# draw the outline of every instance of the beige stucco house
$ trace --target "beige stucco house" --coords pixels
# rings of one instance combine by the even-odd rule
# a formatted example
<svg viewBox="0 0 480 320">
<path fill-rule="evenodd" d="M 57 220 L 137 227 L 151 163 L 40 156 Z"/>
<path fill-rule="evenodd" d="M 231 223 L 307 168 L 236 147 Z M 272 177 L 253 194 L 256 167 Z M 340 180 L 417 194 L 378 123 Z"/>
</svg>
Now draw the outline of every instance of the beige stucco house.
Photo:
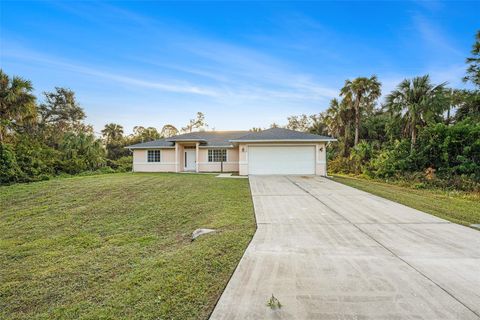
<svg viewBox="0 0 480 320">
<path fill-rule="evenodd" d="M 260 132 L 240 131 L 211 131 L 187 133 L 168 138 L 133 145 L 126 147 L 133 151 L 133 171 L 138 172 L 237 172 L 241 175 L 294 174 L 326 176 L 326 143 L 336 140 L 330 137 L 301 132 L 280 128 L 271 128 Z"/>
</svg>

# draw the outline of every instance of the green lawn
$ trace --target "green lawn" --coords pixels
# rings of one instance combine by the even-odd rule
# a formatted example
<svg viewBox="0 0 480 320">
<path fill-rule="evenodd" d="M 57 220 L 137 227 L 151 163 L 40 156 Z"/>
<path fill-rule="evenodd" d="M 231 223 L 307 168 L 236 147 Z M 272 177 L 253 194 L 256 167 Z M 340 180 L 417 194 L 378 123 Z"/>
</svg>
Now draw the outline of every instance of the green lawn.
<svg viewBox="0 0 480 320">
<path fill-rule="evenodd" d="M 127 173 L 56 179 L 49 181 L 0 187 L 0 319 L 206 319 L 224 288 L 255 231 L 253 208 L 247 179 L 220 179 L 204 174 L 153 174 Z M 213 228 L 219 231 L 190 241 L 192 231 L 201 227 Z"/>
<path fill-rule="evenodd" d="M 438 190 L 418 189 L 370 180 L 358 178 L 342 176 L 333 176 L 333 180 L 347 185 L 382 197 L 408 206 L 459 224 L 467 225 L 480 223 L 480 196 L 477 194 L 469 194 L 454 192 L 447 192 Z"/>
</svg>

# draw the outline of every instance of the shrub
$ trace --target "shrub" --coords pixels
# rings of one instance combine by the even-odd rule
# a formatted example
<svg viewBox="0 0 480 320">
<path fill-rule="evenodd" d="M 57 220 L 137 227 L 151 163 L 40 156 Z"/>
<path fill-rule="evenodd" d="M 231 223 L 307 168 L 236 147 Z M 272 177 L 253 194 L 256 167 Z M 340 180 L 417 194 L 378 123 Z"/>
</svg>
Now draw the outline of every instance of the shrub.
<svg viewBox="0 0 480 320">
<path fill-rule="evenodd" d="M 114 163 L 116 167 L 114 167 L 117 172 L 128 172 L 132 171 L 132 167 L 133 157 L 131 156 L 126 156 L 119 158 L 120 159 L 114 161 Z"/>
<path fill-rule="evenodd" d="M 58 167 L 59 157 L 59 152 L 39 141 L 27 136 L 22 136 L 17 140 L 15 141 L 14 148 L 16 162 L 20 170 L 20 173 L 18 177 L 15 181 L 23 182 L 38 181 L 40 176 L 50 176 L 55 175 Z"/>
<path fill-rule="evenodd" d="M 423 166 L 437 169 L 437 174 L 447 179 L 454 176 L 467 176 L 479 182 L 480 182 L 480 123 L 468 119 L 452 125 L 448 125 L 440 123 L 426 127 L 420 134 L 417 147 L 419 157 L 422 161 Z"/>
<path fill-rule="evenodd" d="M 96 172 L 104 174 L 113 173 L 117 172 L 109 166 L 105 166 L 100 168 L 96 171 Z"/>
<path fill-rule="evenodd" d="M 328 162 L 328 168 L 329 172 L 333 173 L 350 174 L 354 172 L 354 167 L 353 160 L 343 157 L 340 156 Z"/>
<path fill-rule="evenodd" d="M 16 160 L 16 157 L 12 146 L 8 144 L 0 143 L 0 183 L 6 183 L 18 181 L 22 175 L 21 170 Z"/>
</svg>

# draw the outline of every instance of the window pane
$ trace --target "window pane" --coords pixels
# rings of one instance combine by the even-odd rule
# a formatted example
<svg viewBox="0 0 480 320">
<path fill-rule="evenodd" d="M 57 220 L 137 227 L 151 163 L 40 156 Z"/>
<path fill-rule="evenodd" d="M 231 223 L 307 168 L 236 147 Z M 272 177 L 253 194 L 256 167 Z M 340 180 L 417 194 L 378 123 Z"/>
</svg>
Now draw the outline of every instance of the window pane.
<svg viewBox="0 0 480 320">
<path fill-rule="evenodd" d="M 147 153 L 147 162 L 160 162 L 160 150 L 148 150 Z"/>
<path fill-rule="evenodd" d="M 227 160 L 227 150 L 225 149 L 209 149 L 208 152 L 208 162 L 226 162 Z"/>
</svg>

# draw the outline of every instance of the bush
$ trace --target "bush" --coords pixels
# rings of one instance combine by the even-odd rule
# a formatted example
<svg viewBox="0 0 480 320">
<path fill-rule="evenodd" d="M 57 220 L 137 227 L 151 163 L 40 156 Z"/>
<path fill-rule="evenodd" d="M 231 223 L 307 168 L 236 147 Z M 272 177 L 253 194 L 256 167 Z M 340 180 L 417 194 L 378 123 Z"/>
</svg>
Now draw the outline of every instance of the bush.
<svg viewBox="0 0 480 320">
<path fill-rule="evenodd" d="M 353 174 L 362 174 L 375 179 L 391 179 L 418 188 L 440 188 L 449 190 L 453 189 L 464 190 L 479 190 L 480 180 L 480 123 L 467 119 L 452 125 L 438 123 L 425 127 L 419 134 L 415 147 L 412 151 L 409 139 L 404 139 L 380 146 L 362 142 L 352 149 L 349 158 L 338 156 L 329 162 L 329 170 L 334 173 Z"/>
<path fill-rule="evenodd" d="M 123 157 L 122 157 L 117 160 L 113 161 L 115 170 L 118 172 L 128 172 L 132 171 L 132 167 L 133 157 L 131 156 L 125 156 Z"/>
<path fill-rule="evenodd" d="M 59 146 L 62 157 L 60 170 L 70 174 L 76 174 L 85 171 L 94 171 L 104 166 L 106 162 L 105 159 L 105 151 L 101 145 L 101 141 L 95 138 L 92 134 L 68 132 L 64 136 Z"/>
<path fill-rule="evenodd" d="M 8 144 L 0 143 L 0 183 L 6 183 L 18 181 L 22 175 L 21 169 L 18 165 L 14 151 L 12 146 Z"/>
<path fill-rule="evenodd" d="M 332 173 L 350 174 L 354 173 L 355 169 L 354 171 L 355 166 L 353 162 L 351 159 L 340 156 L 328 162 L 328 171 Z"/>
<path fill-rule="evenodd" d="M 100 168 L 99 168 L 96 170 L 90 170 L 84 171 L 77 173 L 74 175 L 66 175 L 67 177 L 78 176 L 89 176 L 103 174 L 109 174 L 117 172 L 109 166 L 105 166 Z"/>
<path fill-rule="evenodd" d="M 97 172 L 103 174 L 115 173 L 116 171 L 109 166 L 105 166 L 100 168 L 95 172 Z"/>
<path fill-rule="evenodd" d="M 437 169 L 437 174 L 447 180 L 451 177 L 456 176 L 463 176 L 480 182 L 480 123 L 468 119 L 453 125 L 448 125 L 440 123 L 426 127 L 420 134 L 417 146 L 419 158 L 423 167 L 432 167 Z"/>
</svg>

